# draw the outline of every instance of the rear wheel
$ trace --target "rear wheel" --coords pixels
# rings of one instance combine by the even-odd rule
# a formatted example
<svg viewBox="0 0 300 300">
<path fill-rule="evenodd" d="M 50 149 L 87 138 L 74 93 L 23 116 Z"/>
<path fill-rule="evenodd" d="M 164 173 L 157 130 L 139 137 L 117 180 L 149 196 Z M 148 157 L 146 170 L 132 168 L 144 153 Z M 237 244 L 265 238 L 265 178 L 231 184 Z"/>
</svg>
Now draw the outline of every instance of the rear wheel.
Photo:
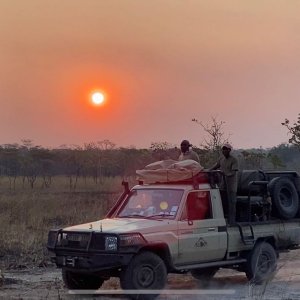
<svg viewBox="0 0 300 300">
<path fill-rule="evenodd" d="M 149 252 L 144 252 L 134 257 L 126 269 L 122 271 L 120 279 L 120 284 L 123 289 L 136 290 L 160 290 L 164 288 L 166 282 L 167 276 L 167 270 L 165 265 L 162 259 L 157 255 L 153 253 Z M 133 299 L 153 299 L 159 294 L 135 294 L 129 296 Z"/>
<path fill-rule="evenodd" d="M 62 269 L 62 277 L 65 284 L 68 289 L 75 289 L 73 290 L 80 289 L 84 290 L 89 289 L 94 290 L 99 289 L 102 285 L 104 281 L 102 278 L 93 274 L 88 274 L 72 272 L 64 269 Z"/>
<path fill-rule="evenodd" d="M 273 246 L 266 242 L 260 242 L 256 244 L 256 245 L 249 255 L 248 258 L 246 270 L 246 275 L 249 280 L 254 283 L 259 284 L 263 283 L 265 281 L 271 280 L 275 274 L 276 269 L 277 265 L 277 254 Z"/>
</svg>

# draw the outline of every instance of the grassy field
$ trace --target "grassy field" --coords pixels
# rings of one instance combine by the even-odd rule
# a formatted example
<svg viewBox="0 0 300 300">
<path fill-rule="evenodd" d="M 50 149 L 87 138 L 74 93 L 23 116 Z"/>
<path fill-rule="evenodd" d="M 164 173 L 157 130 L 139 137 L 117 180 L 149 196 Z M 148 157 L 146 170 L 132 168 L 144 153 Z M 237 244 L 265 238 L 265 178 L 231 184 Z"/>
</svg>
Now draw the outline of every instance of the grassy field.
<svg viewBox="0 0 300 300">
<path fill-rule="evenodd" d="M 20 268 L 27 265 L 39 265 L 47 263 L 49 256 L 46 246 L 48 230 L 52 228 L 58 228 L 70 225 L 88 222 L 101 219 L 117 199 L 122 190 L 121 182 L 123 178 L 103 178 L 100 183 L 95 183 L 90 179 L 79 178 L 76 189 L 70 191 L 69 184 L 69 179 L 66 177 L 54 177 L 51 186 L 43 189 L 42 180 L 37 180 L 33 189 L 27 184 L 23 185 L 22 178 L 17 178 L 14 190 L 10 186 L 9 178 L 2 177 L 0 180 L 0 262 L 2 268 Z"/>
</svg>

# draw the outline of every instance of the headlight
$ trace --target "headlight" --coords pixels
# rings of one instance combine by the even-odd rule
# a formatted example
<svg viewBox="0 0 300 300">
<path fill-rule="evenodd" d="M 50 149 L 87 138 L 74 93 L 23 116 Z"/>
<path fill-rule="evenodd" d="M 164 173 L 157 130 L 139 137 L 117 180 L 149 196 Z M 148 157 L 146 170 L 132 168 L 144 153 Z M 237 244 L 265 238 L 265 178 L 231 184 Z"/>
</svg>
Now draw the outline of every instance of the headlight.
<svg viewBox="0 0 300 300">
<path fill-rule="evenodd" d="M 132 233 L 134 234 L 128 234 L 120 235 L 120 247 L 132 246 L 141 245 L 145 244 L 146 242 L 141 234 L 137 233 Z"/>
<path fill-rule="evenodd" d="M 105 250 L 110 251 L 117 251 L 118 247 L 118 241 L 117 237 L 113 236 L 106 236 L 105 239 Z"/>
</svg>

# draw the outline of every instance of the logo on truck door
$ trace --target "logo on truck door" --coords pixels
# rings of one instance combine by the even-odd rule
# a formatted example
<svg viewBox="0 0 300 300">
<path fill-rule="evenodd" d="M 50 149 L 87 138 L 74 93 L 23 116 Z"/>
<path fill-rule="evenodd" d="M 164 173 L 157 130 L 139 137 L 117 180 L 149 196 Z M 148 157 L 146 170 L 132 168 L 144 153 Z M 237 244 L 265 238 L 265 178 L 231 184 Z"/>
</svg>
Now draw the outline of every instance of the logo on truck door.
<svg viewBox="0 0 300 300">
<path fill-rule="evenodd" d="M 207 243 L 203 238 L 199 238 L 197 242 L 195 243 L 195 247 L 204 247 L 208 244 Z"/>
</svg>

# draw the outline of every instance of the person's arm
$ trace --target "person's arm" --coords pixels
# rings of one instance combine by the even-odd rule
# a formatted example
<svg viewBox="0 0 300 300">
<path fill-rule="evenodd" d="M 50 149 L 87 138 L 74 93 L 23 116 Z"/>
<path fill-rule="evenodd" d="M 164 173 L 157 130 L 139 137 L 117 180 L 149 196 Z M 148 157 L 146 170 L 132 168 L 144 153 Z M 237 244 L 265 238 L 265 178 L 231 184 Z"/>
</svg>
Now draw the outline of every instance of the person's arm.
<svg viewBox="0 0 300 300">
<path fill-rule="evenodd" d="M 218 160 L 212 167 L 208 169 L 209 171 L 216 170 L 220 168 L 220 160 Z"/>
</svg>

